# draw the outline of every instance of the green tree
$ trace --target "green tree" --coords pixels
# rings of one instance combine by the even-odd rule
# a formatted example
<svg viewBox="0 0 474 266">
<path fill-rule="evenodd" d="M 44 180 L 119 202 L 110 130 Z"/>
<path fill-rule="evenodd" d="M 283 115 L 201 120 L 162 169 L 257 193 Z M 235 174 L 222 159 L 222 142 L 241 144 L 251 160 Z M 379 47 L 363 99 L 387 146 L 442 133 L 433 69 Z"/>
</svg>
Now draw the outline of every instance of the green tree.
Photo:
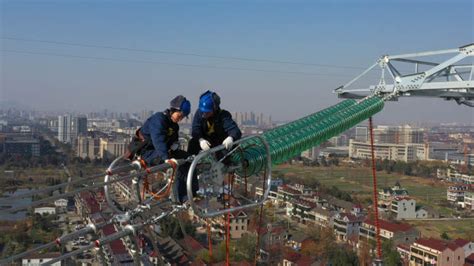
<svg viewBox="0 0 474 266">
<path fill-rule="evenodd" d="M 235 261 L 253 261 L 255 257 L 255 254 L 257 246 L 256 240 L 256 236 L 251 234 L 244 234 L 241 238 L 236 241 L 235 246 L 236 247 L 237 247 L 234 252 L 234 256 L 233 256 Z"/>
<path fill-rule="evenodd" d="M 391 266 L 398 266 L 402 265 L 402 261 L 400 255 L 395 249 L 392 240 L 387 240 L 389 241 L 384 241 L 382 244 L 382 255 L 384 263 L 384 265 Z"/>
<path fill-rule="evenodd" d="M 333 266 L 345 266 L 349 265 L 358 266 L 359 264 L 359 260 L 356 253 L 353 251 L 345 248 L 339 247 L 341 248 L 336 248 L 331 250 L 329 255 L 329 259 Z"/>
<path fill-rule="evenodd" d="M 169 216 L 161 220 L 160 224 L 163 235 L 167 235 L 175 239 L 180 239 L 184 238 L 183 231 L 187 234 L 194 237 L 196 230 L 195 228 L 189 220 L 183 217 L 180 217 L 179 221 L 176 217 Z M 181 229 L 182 225 L 183 229 Z"/>
<path fill-rule="evenodd" d="M 451 239 L 447 233 L 447 232 L 444 231 L 440 236 L 442 239 L 446 240 L 450 240 Z"/>
</svg>

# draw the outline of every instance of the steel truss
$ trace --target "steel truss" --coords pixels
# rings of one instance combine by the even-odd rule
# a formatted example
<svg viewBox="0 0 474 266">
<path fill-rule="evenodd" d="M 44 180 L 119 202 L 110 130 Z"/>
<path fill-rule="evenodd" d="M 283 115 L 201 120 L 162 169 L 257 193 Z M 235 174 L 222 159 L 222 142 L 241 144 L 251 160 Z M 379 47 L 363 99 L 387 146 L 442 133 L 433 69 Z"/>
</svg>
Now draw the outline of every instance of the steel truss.
<svg viewBox="0 0 474 266">
<path fill-rule="evenodd" d="M 381 57 L 371 66 L 348 83 L 335 89 L 334 92 L 341 98 L 362 98 L 368 95 L 373 94 L 383 96 L 390 95 L 390 100 L 396 100 L 400 97 L 418 96 L 423 97 L 435 97 L 447 100 L 453 100 L 460 104 L 474 107 L 474 65 L 460 62 L 465 59 L 474 57 L 474 44 L 470 44 L 454 49 L 422 52 L 416 53 L 396 55 L 385 55 Z M 369 86 L 368 88 L 349 89 L 353 83 L 359 80 L 377 66 L 381 69 L 381 76 L 378 84 Z M 394 63 L 405 63 L 412 67 L 413 71 L 407 74 L 403 74 L 399 67 L 395 67 Z M 427 61 L 425 57 L 434 58 L 446 55 L 454 55 L 448 59 L 439 63 L 432 61 Z M 386 73 L 390 74 L 391 83 L 386 83 Z"/>
</svg>

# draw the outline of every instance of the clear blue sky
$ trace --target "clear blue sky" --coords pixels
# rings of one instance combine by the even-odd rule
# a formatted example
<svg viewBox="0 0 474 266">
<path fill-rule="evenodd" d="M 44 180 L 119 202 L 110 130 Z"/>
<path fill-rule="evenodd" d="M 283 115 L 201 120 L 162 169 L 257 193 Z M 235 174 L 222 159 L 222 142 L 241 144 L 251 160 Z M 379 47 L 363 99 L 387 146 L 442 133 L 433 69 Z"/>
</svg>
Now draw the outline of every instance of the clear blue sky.
<svg viewBox="0 0 474 266">
<path fill-rule="evenodd" d="M 174 95 L 182 94 L 191 99 L 195 109 L 199 94 L 208 89 L 216 90 L 221 96 L 224 108 L 233 111 L 252 111 L 270 114 L 277 120 L 292 120 L 340 101 L 331 91 L 350 80 L 382 55 L 454 48 L 474 42 L 474 8 L 472 0 L 417 1 L 175 1 L 1 1 L 0 100 L 15 101 L 39 110 L 91 111 L 106 109 L 122 112 L 146 109 L 163 110 Z M 474 122 L 474 109 L 437 99 L 414 98 L 388 104 L 384 112 L 376 117 L 377 122 L 416 122 L 433 121 Z M 313 63 L 318 65 L 295 65 L 184 55 L 190 54 Z M 17 39 L 39 40 L 132 49 L 126 50 L 25 41 Z M 171 52 L 165 53 L 138 51 L 133 49 Z"/>
</svg>

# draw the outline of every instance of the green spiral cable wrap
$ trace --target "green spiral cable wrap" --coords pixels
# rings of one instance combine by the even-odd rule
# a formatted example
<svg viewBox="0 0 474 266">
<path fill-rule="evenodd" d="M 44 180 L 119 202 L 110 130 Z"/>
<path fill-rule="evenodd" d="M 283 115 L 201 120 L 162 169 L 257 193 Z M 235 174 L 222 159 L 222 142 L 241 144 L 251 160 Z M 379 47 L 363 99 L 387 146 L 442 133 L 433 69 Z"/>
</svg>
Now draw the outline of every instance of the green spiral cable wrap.
<svg viewBox="0 0 474 266">
<path fill-rule="evenodd" d="M 263 134 L 266 139 L 271 138 L 278 138 L 296 130 L 306 127 L 309 124 L 311 124 L 324 118 L 356 104 L 357 102 L 352 99 L 348 99 L 337 104 L 312 114 L 300 119 L 296 120 L 284 125 L 280 126 L 268 131 Z"/>
<path fill-rule="evenodd" d="M 354 100 L 347 100 L 328 108 L 290 123 L 265 132 L 263 136 L 270 146 L 270 154 L 274 165 L 282 163 L 323 142 L 349 129 L 372 116 L 382 110 L 384 106 L 384 102 L 381 98 L 373 96 L 358 103 Z M 266 160 L 265 149 L 258 139 L 250 139 L 241 144 L 241 149 L 232 156 L 231 160 L 236 163 L 243 162 L 245 170 L 237 171 L 240 176 L 244 175 L 249 176 L 258 173 L 264 168 Z"/>
</svg>

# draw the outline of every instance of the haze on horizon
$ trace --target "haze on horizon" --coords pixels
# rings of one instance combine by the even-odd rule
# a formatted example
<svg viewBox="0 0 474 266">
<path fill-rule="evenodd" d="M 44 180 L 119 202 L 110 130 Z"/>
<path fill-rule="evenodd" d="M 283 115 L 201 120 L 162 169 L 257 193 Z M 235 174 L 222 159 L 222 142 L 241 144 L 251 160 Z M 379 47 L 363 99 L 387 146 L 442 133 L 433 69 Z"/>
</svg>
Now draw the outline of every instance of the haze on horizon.
<svg viewBox="0 0 474 266">
<path fill-rule="evenodd" d="M 223 108 L 233 111 L 251 111 L 272 115 L 273 120 L 293 120 L 334 104 L 340 101 L 332 91 L 352 79 L 384 54 L 396 54 L 456 48 L 474 42 L 474 3 L 468 0 L 420 1 L 296 1 L 159 1 L 3 1 L 0 6 L 1 17 L 0 32 L 0 101 L 16 102 L 37 110 L 57 110 L 86 112 L 106 109 L 119 112 L 135 112 L 146 109 L 158 111 L 167 108 L 170 98 L 181 93 L 190 99 L 195 109 L 199 95 L 208 88 L 221 94 Z M 453 101 L 425 98 L 402 98 L 397 102 L 388 102 L 383 112 L 375 117 L 376 121 L 397 122 L 451 122 L 474 123 L 474 108 L 458 105 Z M 375 74 L 371 84 L 379 82 Z"/>
</svg>

